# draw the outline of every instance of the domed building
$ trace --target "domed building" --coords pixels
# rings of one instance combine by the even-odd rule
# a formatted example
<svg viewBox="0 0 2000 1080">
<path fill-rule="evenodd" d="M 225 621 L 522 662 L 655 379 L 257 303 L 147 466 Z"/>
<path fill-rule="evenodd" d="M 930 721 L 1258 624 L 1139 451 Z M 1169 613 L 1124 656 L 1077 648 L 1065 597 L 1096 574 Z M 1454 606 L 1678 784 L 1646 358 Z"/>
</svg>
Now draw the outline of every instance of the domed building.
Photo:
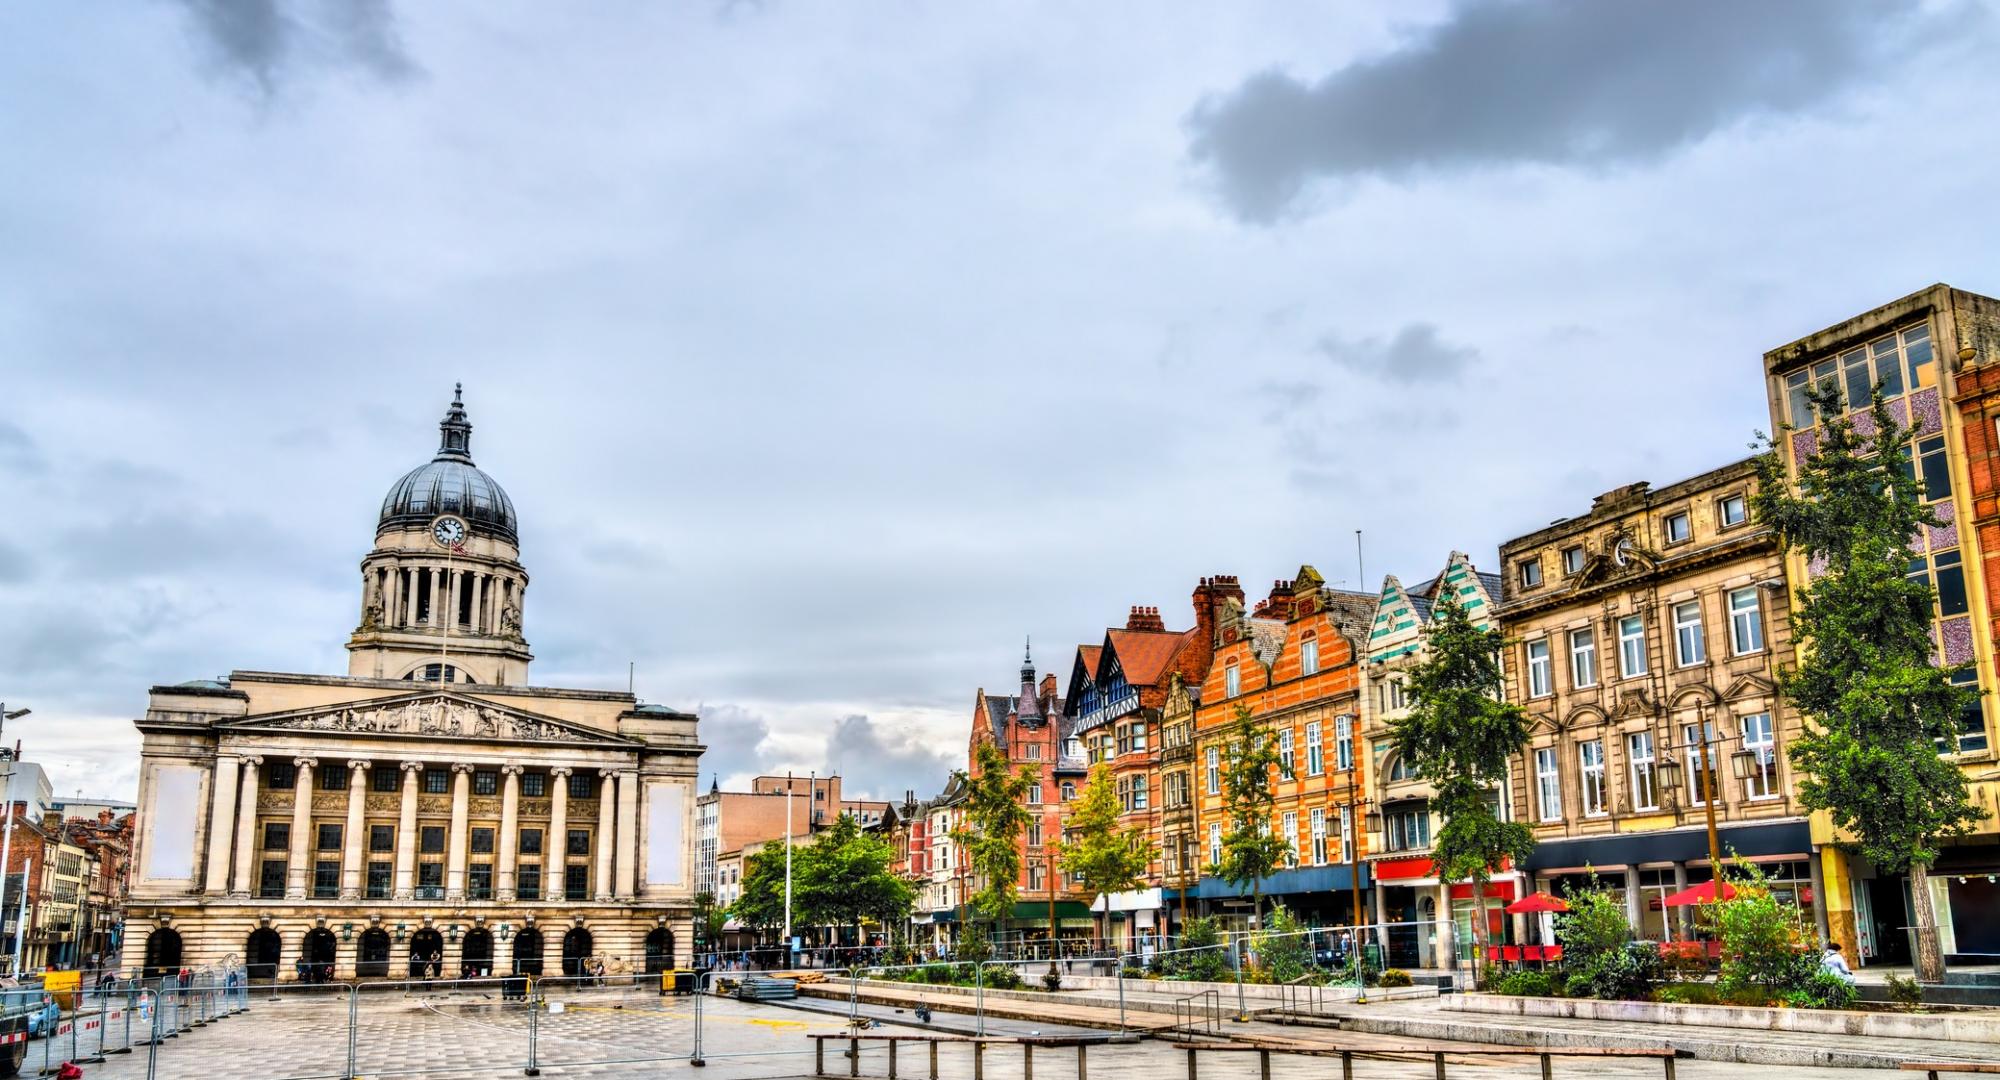
<svg viewBox="0 0 2000 1080">
<path fill-rule="evenodd" d="M 436 454 L 391 485 L 379 509 L 372 547 L 361 561 L 359 614 L 345 676 L 246 671 L 153 688 L 144 718 L 140 792 L 123 965 L 157 971 L 241 961 L 256 980 L 575 973 L 599 959 L 612 971 L 660 971 L 690 959 L 694 783 L 702 751 L 695 716 L 614 691 L 531 687 L 523 612 L 527 582 L 513 500 L 471 457 L 472 424 L 457 393 L 442 420 Z"/>
</svg>

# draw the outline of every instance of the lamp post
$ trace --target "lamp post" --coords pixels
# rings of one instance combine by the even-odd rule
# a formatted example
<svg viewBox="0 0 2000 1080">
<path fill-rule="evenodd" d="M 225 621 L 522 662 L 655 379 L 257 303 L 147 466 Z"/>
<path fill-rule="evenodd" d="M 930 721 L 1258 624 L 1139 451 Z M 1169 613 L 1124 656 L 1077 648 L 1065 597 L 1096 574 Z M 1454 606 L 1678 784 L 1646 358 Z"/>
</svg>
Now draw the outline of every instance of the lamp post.
<svg viewBox="0 0 2000 1080">
<path fill-rule="evenodd" d="M 5 754 L 10 763 L 4 776 L 0 781 L 0 791 L 5 791 L 6 805 L 3 830 L 5 835 L 0 836 L 0 911 L 4 911 L 4 882 L 11 855 L 11 838 L 14 822 L 14 801 L 11 790 L 11 782 L 15 771 L 12 763 L 12 756 L 0 747 L 0 754 Z M 4 702 L 0 702 L 0 730 L 4 730 L 4 721 L 29 715 L 33 710 L 26 708 L 8 711 Z M 16 962 L 10 971 L 18 969 L 19 941 L 25 928 L 17 921 L 15 932 L 16 948 L 12 951 Z M 21 883 L 24 896 L 27 886 L 25 872 Z"/>
</svg>

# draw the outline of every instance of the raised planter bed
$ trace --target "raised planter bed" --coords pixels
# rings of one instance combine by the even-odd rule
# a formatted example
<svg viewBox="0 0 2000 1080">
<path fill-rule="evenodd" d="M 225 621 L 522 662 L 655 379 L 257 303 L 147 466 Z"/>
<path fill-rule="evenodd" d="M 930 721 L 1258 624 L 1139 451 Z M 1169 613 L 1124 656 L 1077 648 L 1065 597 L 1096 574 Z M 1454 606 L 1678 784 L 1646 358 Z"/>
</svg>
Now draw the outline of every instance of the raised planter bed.
<svg viewBox="0 0 2000 1080">
<path fill-rule="evenodd" d="M 1964 1013 L 1901 1013 L 1848 1010 L 1823 1010 L 1511 996 L 1469 992 L 1439 999 L 1443 1010 L 1521 1017 L 1558 1017 L 1888 1038 L 2000 1043 L 2000 1016 Z"/>
</svg>

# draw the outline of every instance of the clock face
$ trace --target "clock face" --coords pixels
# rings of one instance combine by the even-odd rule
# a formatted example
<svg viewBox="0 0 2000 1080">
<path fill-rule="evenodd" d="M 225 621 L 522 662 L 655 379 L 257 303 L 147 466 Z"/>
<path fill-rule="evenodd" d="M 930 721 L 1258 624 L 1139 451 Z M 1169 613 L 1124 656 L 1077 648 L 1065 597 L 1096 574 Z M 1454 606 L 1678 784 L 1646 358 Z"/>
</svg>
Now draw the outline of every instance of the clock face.
<svg viewBox="0 0 2000 1080">
<path fill-rule="evenodd" d="M 431 528 L 433 539 L 439 545 L 445 547 L 456 547 L 463 543 L 467 535 L 467 529 L 463 520 L 454 516 L 447 515 L 436 518 Z"/>
</svg>

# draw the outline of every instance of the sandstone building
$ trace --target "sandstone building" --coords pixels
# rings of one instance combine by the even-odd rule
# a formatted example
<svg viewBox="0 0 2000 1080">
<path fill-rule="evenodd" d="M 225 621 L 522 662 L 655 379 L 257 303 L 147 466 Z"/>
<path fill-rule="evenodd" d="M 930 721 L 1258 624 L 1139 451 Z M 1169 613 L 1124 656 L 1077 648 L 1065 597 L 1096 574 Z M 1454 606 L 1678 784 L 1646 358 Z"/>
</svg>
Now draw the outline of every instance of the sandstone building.
<svg viewBox="0 0 2000 1080">
<path fill-rule="evenodd" d="M 361 604 L 346 676 L 237 671 L 227 678 L 154 687 L 142 719 L 143 749 L 124 965 L 158 971 L 242 958 L 256 979 L 403 976 L 435 963 L 442 973 L 575 972 L 587 957 L 653 971 L 688 961 L 696 772 L 701 751 L 694 715 L 637 701 L 630 693 L 530 686 L 522 607 L 529 578 L 520 558 L 515 507 L 501 486 L 472 463 L 467 413 L 453 401 L 435 457 L 398 480 L 381 506 L 373 548 L 361 562 Z"/>
</svg>

